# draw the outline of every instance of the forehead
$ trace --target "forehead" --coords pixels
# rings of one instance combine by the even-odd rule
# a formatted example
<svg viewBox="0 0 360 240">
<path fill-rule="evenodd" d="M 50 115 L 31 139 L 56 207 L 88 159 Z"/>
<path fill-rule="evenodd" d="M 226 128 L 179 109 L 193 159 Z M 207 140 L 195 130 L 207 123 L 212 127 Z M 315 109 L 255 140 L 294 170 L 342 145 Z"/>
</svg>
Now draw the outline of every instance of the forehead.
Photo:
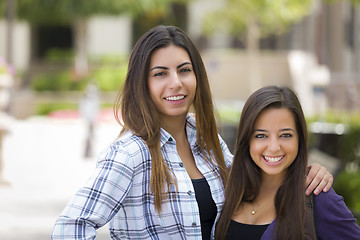
<svg viewBox="0 0 360 240">
<path fill-rule="evenodd" d="M 180 62 L 190 62 L 190 58 L 187 52 L 184 48 L 176 46 L 172 44 L 171 45 L 157 49 L 153 52 L 150 61 L 150 66 L 161 64 L 159 65 L 166 65 L 177 64 Z"/>
<path fill-rule="evenodd" d="M 295 119 L 293 114 L 289 109 L 285 108 L 270 108 L 261 112 L 255 122 L 255 128 L 276 129 L 291 128 L 295 129 L 296 128 Z"/>
</svg>

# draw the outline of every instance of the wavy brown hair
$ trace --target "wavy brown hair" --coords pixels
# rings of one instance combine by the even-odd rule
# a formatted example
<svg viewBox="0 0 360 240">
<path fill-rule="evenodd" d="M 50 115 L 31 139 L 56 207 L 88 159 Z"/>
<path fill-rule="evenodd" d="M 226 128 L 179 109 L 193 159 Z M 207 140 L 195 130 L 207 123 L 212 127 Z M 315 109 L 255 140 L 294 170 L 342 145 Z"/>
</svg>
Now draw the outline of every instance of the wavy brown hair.
<svg viewBox="0 0 360 240">
<path fill-rule="evenodd" d="M 150 190 L 154 195 L 154 205 L 158 212 L 161 212 L 161 205 L 171 188 L 171 184 L 176 184 L 176 180 L 164 160 L 161 153 L 160 146 L 160 118 L 159 113 L 150 96 L 148 85 L 148 76 L 151 57 L 155 50 L 166 47 L 172 44 L 185 50 L 188 54 L 191 60 L 195 75 L 197 84 L 193 106 L 195 113 L 197 133 L 197 140 L 205 160 L 215 168 L 215 164 L 219 168 L 220 176 L 225 186 L 228 174 L 218 136 L 213 104 L 209 83 L 205 68 L 199 52 L 187 35 L 179 28 L 172 26 L 157 26 L 145 33 L 137 42 L 132 50 L 129 62 L 127 75 L 123 89 L 119 93 L 115 102 L 114 109 L 115 116 L 117 120 L 123 127 L 121 134 L 126 131 L 130 131 L 144 140 L 148 147 L 151 155 L 151 167 Z"/>
<path fill-rule="evenodd" d="M 233 164 L 231 169 L 228 183 L 225 192 L 225 200 L 220 218 L 216 226 L 215 235 L 215 239 L 220 240 L 225 239 L 228 228 L 233 215 L 243 201 L 251 202 L 258 196 L 261 180 L 261 173 L 260 169 L 251 159 L 249 147 L 250 139 L 253 134 L 255 122 L 260 114 L 265 110 L 271 108 L 285 108 L 291 111 L 294 117 L 299 139 L 298 153 L 296 158 L 287 170 L 287 175 L 284 181 L 277 191 L 275 198 L 276 218 L 277 218 L 275 234 L 277 239 L 283 240 L 288 239 L 304 239 L 305 185 L 305 181 L 307 161 L 307 130 L 306 123 L 302 109 L 296 94 L 288 87 L 269 86 L 260 89 L 253 93 L 245 103 L 241 116 L 238 131 Z"/>
</svg>

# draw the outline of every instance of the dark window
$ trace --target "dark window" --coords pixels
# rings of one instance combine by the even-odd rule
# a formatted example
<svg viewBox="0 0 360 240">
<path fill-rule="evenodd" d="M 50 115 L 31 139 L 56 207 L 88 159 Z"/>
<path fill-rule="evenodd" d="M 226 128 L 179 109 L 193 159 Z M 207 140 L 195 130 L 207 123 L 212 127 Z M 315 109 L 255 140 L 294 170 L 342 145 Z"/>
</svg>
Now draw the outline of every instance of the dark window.
<svg viewBox="0 0 360 240">
<path fill-rule="evenodd" d="M 69 26 L 40 26 L 35 29 L 36 39 L 36 43 L 35 41 L 36 46 L 36 50 L 35 57 L 39 59 L 43 59 L 45 57 L 49 50 L 55 49 L 60 50 L 64 50 L 68 51 L 72 49 L 73 45 L 73 41 L 72 30 Z"/>
</svg>

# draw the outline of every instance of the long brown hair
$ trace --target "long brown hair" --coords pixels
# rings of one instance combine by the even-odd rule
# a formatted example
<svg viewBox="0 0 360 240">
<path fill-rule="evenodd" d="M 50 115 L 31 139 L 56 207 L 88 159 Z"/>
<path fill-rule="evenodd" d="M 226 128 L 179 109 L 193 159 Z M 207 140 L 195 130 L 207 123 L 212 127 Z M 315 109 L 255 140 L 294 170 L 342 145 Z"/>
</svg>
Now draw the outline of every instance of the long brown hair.
<svg viewBox="0 0 360 240">
<path fill-rule="evenodd" d="M 161 203 L 166 197 L 166 192 L 170 192 L 171 183 L 176 185 L 176 181 L 170 171 L 161 154 L 160 145 L 160 118 L 156 107 L 151 100 L 148 85 L 148 80 L 149 67 L 152 54 L 155 50 L 169 46 L 171 44 L 184 49 L 190 57 L 196 78 L 197 86 L 193 105 L 195 112 L 197 135 L 197 140 L 204 157 L 211 165 L 217 164 L 220 173 L 220 177 L 226 185 L 228 174 L 219 140 L 217 132 L 216 120 L 214 116 L 213 103 L 207 75 L 202 59 L 198 50 L 189 38 L 183 31 L 176 27 L 170 26 L 157 26 L 148 31 L 138 40 L 133 49 L 130 57 L 127 74 L 123 90 L 119 92 L 114 107 L 115 116 L 118 122 L 123 126 L 122 133 L 129 130 L 144 140 L 148 147 L 151 155 L 151 169 L 150 190 L 154 195 L 154 204 L 158 212 L 161 212 Z"/>
<path fill-rule="evenodd" d="M 301 106 L 295 93 L 290 89 L 286 87 L 269 86 L 260 89 L 253 93 L 246 102 L 242 111 L 238 131 L 233 164 L 231 169 L 228 183 L 225 192 L 225 200 L 220 218 L 216 226 L 215 235 L 216 239 L 225 239 L 230 222 L 234 213 L 238 208 L 242 201 L 253 201 L 258 195 L 261 182 L 261 172 L 259 167 L 255 164 L 251 158 L 249 148 L 250 139 L 253 133 L 255 121 L 258 117 L 265 109 L 274 108 L 285 108 L 291 111 L 294 117 L 299 139 L 299 145 L 297 157 L 287 170 L 287 175 L 284 181 L 277 191 L 275 198 L 276 218 L 277 216 L 275 233 L 277 239 L 288 239 L 290 235 L 292 239 L 304 239 L 305 185 L 305 181 L 307 161 L 307 130 L 304 115 Z"/>
</svg>

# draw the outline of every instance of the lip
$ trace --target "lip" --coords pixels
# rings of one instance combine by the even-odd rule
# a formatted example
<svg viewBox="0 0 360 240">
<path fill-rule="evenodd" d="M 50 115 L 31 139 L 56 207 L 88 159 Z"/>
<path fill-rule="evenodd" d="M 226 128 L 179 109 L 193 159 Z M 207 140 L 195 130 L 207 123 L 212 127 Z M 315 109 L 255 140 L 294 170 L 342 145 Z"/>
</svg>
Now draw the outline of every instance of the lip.
<svg viewBox="0 0 360 240">
<path fill-rule="evenodd" d="M 278 165 L 282 163 L 285 157 L 285 155 L 277 156 L 267 156 L 263 155 L 262 157 L 264 161 L 267 165 L 272 165 L 270 166 Z"/>
</svg>

